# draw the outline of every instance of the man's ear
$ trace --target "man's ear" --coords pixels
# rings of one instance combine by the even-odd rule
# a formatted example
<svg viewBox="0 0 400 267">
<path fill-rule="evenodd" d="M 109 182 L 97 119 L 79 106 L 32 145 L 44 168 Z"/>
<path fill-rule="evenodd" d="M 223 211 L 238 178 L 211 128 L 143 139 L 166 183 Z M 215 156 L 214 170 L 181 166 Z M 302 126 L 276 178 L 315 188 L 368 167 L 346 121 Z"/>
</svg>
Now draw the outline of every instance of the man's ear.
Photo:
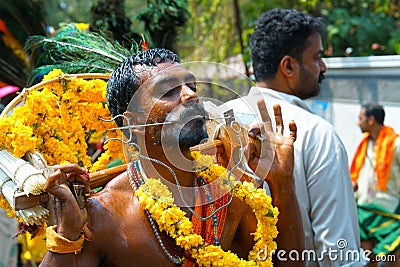
<svg viewBox="0 0 400 267">
<path fill-rule="evenodd" d="M 368 125 L 374 125 L 376 121 L 374 116 L 373 115 L 369 115 L 371 116 L 368 116 L 367 121 Z"/>
<path fill-rule="evenodd" d="M 123 120 L 123 125 L 126 126 L 130 125 L 132 126 L 137 125 L 139 124 L 137 118 L 134 114 L 135 113 L 128 111 L 126 111 L 122 114 L 124 115 Z M 129 130 L 132 131 L 136 136 L 140 135 L 144 135 L 144 127 L 133 127 Z"/>
<path fill-rule="evenodd" d="M 291 77 L 295 75 L 299 65 L 298 61 L 294 58 L 288 55 L 287 55 L 282 58 L 282 59 L 279 66 L 282 73 L 284 75 L 288 77 Z"/>
</svg>

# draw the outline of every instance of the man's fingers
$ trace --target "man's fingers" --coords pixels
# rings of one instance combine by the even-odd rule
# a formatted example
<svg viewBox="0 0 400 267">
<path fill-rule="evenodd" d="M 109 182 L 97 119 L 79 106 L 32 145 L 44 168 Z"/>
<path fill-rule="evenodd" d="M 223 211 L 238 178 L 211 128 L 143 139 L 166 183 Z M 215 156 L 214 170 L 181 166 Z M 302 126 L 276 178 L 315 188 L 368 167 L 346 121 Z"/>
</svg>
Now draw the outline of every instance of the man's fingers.
<svg viewBox="0 0 400 267">
<path fill-rule="evenodd" d="M 294 142 L 296 141 L 297 137 L 297 128 L 296 124 L 293 120 L 289 122 L 290 136 L 290 137 L 293 141 Z"/>
<path fill-rule="evenodd" d="M 45 185 L 44 190 L 49 193 L 53 195 L 62 199 L 67 199 L 68 197 L 71 193 L 68 188 L 68 187 L 65 183 L 67 182 L 67 178 L 65 173 L 64 173 L 60 170 L 58 170 L 49 176 Z"/>
<path fill-rule="evenodd" d="M 57 165 L 52 168 L 57 169 L 66 174 L 67 180 L 67 181 L 71 183 L 74 182 L 78 182 L 82 183 L 86 186 L 89 187 L 89 182 L 88 178 L 85 177 L 86 170 L 76 164 L 68 164 L 64 165 Z"/>
<path fill-rule="evenodd" d="M 251 128 L 248 133 L 248 136 L 254 139 L 255 139 L 257 135 L 261 134 L 261 130 L 260 127 L 253 127 L 255 128 Z"/>
<path fill-rule="evenodd" d="M 261 145 L 259 140 L 257 140 L 257 137 L 261 134 L 261 130 L 260 127 L 254 127 L 256 128 L 251 128 L 248 133 L 249 141 L 248 145 L 247 146 L 247 152 L 246 152 L 249 156 L 249 160 L 253 158 L 256 154 L 258 156 L 260 155 Z"/>
<path fill-rule="evenodd" d="M 281 108 L 279 104 L 276 104 L 273 106 L 275 119 L 276 127 L 276 133 L 283 135 L 284 125 L 283 126 L 283 121 L 282 117 Z"/>
<path fill-rule="evenodd" d="M 59 169 L 64 172 L 67 173 L 74 173 L 76 175 L 83 175 L 86 171 L 85 169 L 76 164 L 68 164 L 64 165 L 57 165 L 55 169 Z"/>
<path fill-rule="evenodd" d="M 265 131 L 273 131 L 271 120 L 270 116 L 269 115 L 267 107 L 265 102 L 264 99 L 259 99 L 257 102 L 257 104 L 262 120 Z"/>
<path fill-rule="evenodd" d="M 53 174 L 48 177 L 48 182 L 50 179 L 51 183 L 53 183 L 59 185 L 66 183 L 68 183 L 68 177 L 66 173 L 59 169 L 57 170 L 55 170 Z"/>
<path fill-rule="evenodd" d="M 45 186 L 45 191 L 46 191 L 62 199 L 66 199 L 70 196 L 71 192 L 68 188 L 68 184 L 73 182 L 77 182 L 82 183 L 85 187 L 85 191 L 89 193 L 90 189 L 89 180 L 85 176 L 86 170 L 76 164 L 69 164 L 65 165 L 58 165 L 51 167 L 56 171 L 48 177 L 47 182 Z"/>
<path fill-rule="evenodd" d="M 77 175 L 72 179 L 71 180 L 82 183 L 82 184 L 86 186 L 90 186 L 90 182 L 89 182 L 88 178 L 87 178 L 82 175 Z"/>
</svg>

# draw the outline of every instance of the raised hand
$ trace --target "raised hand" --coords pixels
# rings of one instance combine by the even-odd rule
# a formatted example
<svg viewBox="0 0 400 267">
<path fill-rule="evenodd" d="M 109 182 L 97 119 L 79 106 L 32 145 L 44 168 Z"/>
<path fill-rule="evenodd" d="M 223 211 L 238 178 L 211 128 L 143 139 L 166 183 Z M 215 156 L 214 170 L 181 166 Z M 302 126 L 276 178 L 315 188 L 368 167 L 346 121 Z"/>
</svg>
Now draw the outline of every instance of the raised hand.
<svg viewBox="0 0 400 267">
<path fill-rule="evenodd" d="M 257 102 L 263 124 L 259 127 L 252 128 L 249 132 L 250 141 L 248 146 L 249 154 L 249 165 L 259 177 L 264 177 L 270 186 L 270 187 L 278 183 L 293 182 L 294 156 L 294 151 L 293 144 L 296 139 L 297 133 L 297 127 L 293 120 L 289 124 L 290 134 L 288 138 L 283 136 L 284 127 L 282 118 L 281 107 L 277 104 L 273 106 L 276 125 L 276 131 L 273 133 L 271 121 L 264 100 L 262 99 Z"/>
<path fill-rule="evenodd" d="M 277 225 L 279 233 L 277 239 L 278 251 L 282 250 L 288 253 L 294 250 L 300 252 L 304 250 L 304 235 L 300 211 L 298 201 L 295 192 L 295 187 L 293 174 L 294 168 L 294 149 L 293 145 L 297 135 L 297 127 L 293 120 L 289 124 L 290 134 L 288 138 L 283 136 L 284 127 L 282 119 L 281 109 L 279 105 L 274 105 L 274 116 L 276 124 L 276 130 L 274 133 L 264 100 L 260 100 L 257 104 L 262 118 L 263 124 L 260 128 L 253 128 L 249 133 L 250 140 L 249 145 L 251 155 L 249 165 L 259 177 L 265 178 L 269 186 L 272 198 L 272 202 L 279 210 L 279 217 Z M 280 261 L 276 259 L 275 266 L 305 266 L 303 261 Z M 256 143 L 261 140 L 261 145 Z M 270 156 L 273 155 L 273 160 Z M 259 147 L 257 153 L 257 146 Z M 268 152 L 273 151 L 273 153 Z"/>
<path fill-rule="evenodd" d="M 88 179 L 85 176 L 85 170 L 76 164 L 70 164 L 66 165 L 58 165 L 53 167 L 55 172 L 48 177 L 44 190 L 51 194 L 54 201 L 54 210 L 57 227 L 57 233 L 70 240 L 74 240 L 78 239 L 83 227 L 87 220 L 87 210 L 79 205 L 70 188 L 72 183 L 79 183 L 84 186 L 84 194 L 88 195 L 90 191 Z"/>
</svg>

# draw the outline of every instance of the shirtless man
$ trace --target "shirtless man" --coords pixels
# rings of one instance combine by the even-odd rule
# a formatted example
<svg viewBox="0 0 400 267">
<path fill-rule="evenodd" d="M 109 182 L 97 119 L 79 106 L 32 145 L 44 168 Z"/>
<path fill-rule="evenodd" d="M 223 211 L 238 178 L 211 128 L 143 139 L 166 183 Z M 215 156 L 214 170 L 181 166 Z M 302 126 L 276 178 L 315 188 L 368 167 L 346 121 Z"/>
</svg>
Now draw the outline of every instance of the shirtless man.
<svg viewBox="0 0 400 267">
<path fill-rule="evenodd" d="M 190 147 L 194 146 L 207 137 L 205 122 L 206 111 L 199 105 L 199 98 L 196 92 L 195 77 L 179 64 L 179 58 L 172 52 L 162 49 L 151 49 L 129 58 L 114 71 L 109 80 L 107 90 L 107 98 L 111 115 L 124 114 L 130 125 L 139 125 L 145 123 L 161 123 L 170 120 L 175 123 L 130 129 L 140 150 L 141 154 L 165 163 L 174 171 L 181 187 L 192 187 L 195 179 L 194 173 L 183 168 L 176 167 L 174 155 L 182 155 L 189 160 Z M 175 255 L 177 250 L 163 237 L 165 248 L 160 247 L 159 239 L 153 232 L 148 217 L 138 202 L 129 180 L 129 173 L 125 172 L 108 183 L 103 190 L 87 199 L 86 207 L 80 209 L 67 184 L 76 181 L 87 186 L 88 182 L 84 175 L 85 170 L 74 164 L 57 167 L 57 171 L 48 178 L 45 190 L 55 197 L 56 232 L 61 236 L 72 241 L 79 239 L 84 228 L 86 239 L 80 253 L 57 253 L 48 251 L 40 266 L 177 266 L 165 252 Z M 275 159 L 270 173 L 263 172 L 262 167 L 257 169 L 257 175 L 266 179 L 270 186 L 274 206 L 279 207 L 278 234 L 277 241 L 278 249 L 288 250 L 295 249 L 301 252 L 304 245 L 301 221 L 293 180 L 293 143 L 296 137 L 296 124 L 290 123 L 291 138 L 284 138 L 281 131 L 275 134 L 282 142 L 276 145 Z M 252 210 L 242 201 L 234 197 L 227 208 L 226 218 L 219 243 L 225 251 L 230 250 L 245 259 L 254 244 L 254 236 L 250 234 L 256 231 L 257 221 Z M 176 185 L 174 177 L 168 169 L 155 162 L 141 158 L 142 171 L 149 177 L 157 177 L 171 185 Z M 253 168 L 261 166 L 266 159 L 257 157 L 250 144 L 249 149 L 251 155 L 249 165 Z M 302 262 L 294 262 L 288 261 L 276 261 L 276 266 L 301 266 Z M 277 128 L 282 129 L 280 109 L 275 107 Z M 169 140 L 178 139 L 180 152 L 173 146 L 169 146 Z M 255 138 L 256 131 L 250 131 L 249 138 Z M 117 120 L 117 125 L 122 126 L 127 121 Z M 190 260 L 185 253 L 185 261 Z M 175 129 L 179 129 L 178 136 Z"/>
</svg>

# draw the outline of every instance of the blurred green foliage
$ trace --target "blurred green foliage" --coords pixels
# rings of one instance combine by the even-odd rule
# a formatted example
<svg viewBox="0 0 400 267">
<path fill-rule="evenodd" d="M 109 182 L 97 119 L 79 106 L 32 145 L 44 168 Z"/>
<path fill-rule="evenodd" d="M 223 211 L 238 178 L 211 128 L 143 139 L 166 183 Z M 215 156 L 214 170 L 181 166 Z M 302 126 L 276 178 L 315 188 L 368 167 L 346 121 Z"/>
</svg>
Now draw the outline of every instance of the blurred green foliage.
<svg viewBox="0 0 400 267">
<path fill-rule="evenodd" d="M 151 46 L 162 46 L 170 48 L 179 53 L 182 58 L 189 60 L 210 60 L 226 63 L 229 58 L 242 52 L 239 41 L 238 30 L 235 26 L 238 18 L 234 14 L 233 1 L 219 0 L 155 0 L 149 1 L 125 0 L 125 16 L 131 20 L 130 31 L 145 35 L 146 39 L 150 41 Z M 326 56 L 359 56 L 400 54 L 399 1 L 394 0 L 271 0 L 239 0 L 241 28 L 244 47 L 244 62 L 250 62 L 248 41 L 257 18 L 259 14 L 275 7 L 290 8 L 296 8 L 313 15 L 325 17 L 328 23 L 328 37 L 325 43 Z M 47 23 L 57 28 L 60 22 L 91 22 L 90 8 L 100 0 L 49 0 L 43 2 Z"/>
<path fill-rule="evenodd" d="M 288 0 L 284 1 L 274 0 L 270 1 L 256 0 L 239 0 L 242 26 L 242 36 L 245 46 L 244 62 L 250 62 L 250 53 L 248 45 L 249 38 L 252 32 L 258 16 L 269 9 L 278 7 L 285 8 L 295 8 L 315 16 L 323 16 L 328 24 L 327 38 L 324 43 L 326 53 L 326 57 L 383 55 L 400 54 L 400 44 L 399 1 L 389 0 L 325 0 L 321 1 L 313 0 Z M 200 59 L 213 60 L 220 62 L 226 62 L 229 57 L 239 54 L 239 42 L 237 36 L 238 32 L 233 26 L 235 22 L 233 14 L 233 1 L 210 0 L 191 0 L 189 8 L 192 18 L 186 28 L 186 34 L 181 37 L 181 53 L 192 60 Z"/>
<path fill-rule="evenodd" d="M 153 46 L 166 48 L 171 50 L 175 50 L 175 44 L 178 39 L 179 28 L 185 26 L 186 23 L 189 17 L 189 13 L 187 7 L 187 0 L 156 0 L 154 1 L 147 1 L 147 6 L 140 10 L 138 14 L 134 17 L 145 23 L 144 24 L 145 30 L 149 33 Z"/>
</svg>

